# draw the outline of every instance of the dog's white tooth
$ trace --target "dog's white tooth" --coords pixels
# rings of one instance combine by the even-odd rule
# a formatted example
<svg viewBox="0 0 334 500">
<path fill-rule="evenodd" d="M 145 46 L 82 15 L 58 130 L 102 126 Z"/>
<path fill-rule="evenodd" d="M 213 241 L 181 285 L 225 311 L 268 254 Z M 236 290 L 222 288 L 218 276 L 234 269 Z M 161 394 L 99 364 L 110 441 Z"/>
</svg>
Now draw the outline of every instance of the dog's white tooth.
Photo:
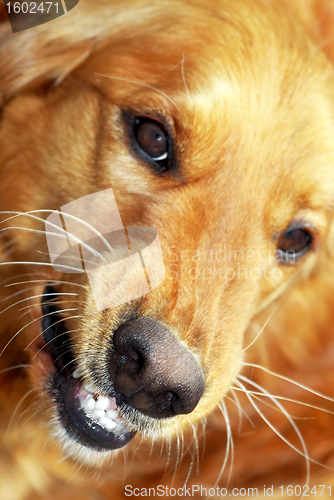
<svg viewBox="0 0 334 500">
<path fill-rule="evenodd" d="M 98 409 L 105 410 L 108 408 L 109 404 L 109 398 L 103 397 L 104 396 L 99 396 L 96 402 L 95 408 L 96 407 Z"/>
<path fill-rule="evenodd" d="M 90 410 L 94 410 L 95 408 L 95 401 L 91 395 L 88 395 L 84 401 L 84 405 L 85 409 Z"/>
<path fill-rule="evenodd" d="M 79 378 L 80 378 L 81 374 L 80 376 L 80 373 L 78 369 L 77 369 L 73 372 L 72 377 L 76 379 Z"/>
<path fill-rule="evenodd" d="M 106 416 L 110 419 L 112 420 L 117 419 L 117 412 L 113 410 L 107 410 L 106 412 Z"/>
<path fill-rule="evenodd" d="M 82 400 L 81 401 L 81 406 L 85 409 L 89 409 L 88 407 L 92 405 L 92 401 L 91 403 L 92 400 L 95 408 L 95 402 L 92 396 L 93 395 L 86 395 L 86 397 Z"/>
<path fill-rule="evenodd" d="M 116 427 L 116 423 L 111 420 L 110 419 L 106 417 L 102 417 L 101 419 L 100 417 L 99 424 L 101 425 L 107 429 L 110 430 L 115 428 Z"/>
<path fill-rule="evenodd" d="M 93 414 L 95 418 L 99 419 L 103 417 L 105 417 L 105 411 L 101 409 L 96 408 L 96 404 L 95 407 L 93 411 Z"/>
<path fill-rule="evenodd" d="M 124 430 L 124 426 L 123 423 L 119 422 L 117 422 L 116 425 L 115 430 L 118 432 L 122 432 Z"/>
</svg>

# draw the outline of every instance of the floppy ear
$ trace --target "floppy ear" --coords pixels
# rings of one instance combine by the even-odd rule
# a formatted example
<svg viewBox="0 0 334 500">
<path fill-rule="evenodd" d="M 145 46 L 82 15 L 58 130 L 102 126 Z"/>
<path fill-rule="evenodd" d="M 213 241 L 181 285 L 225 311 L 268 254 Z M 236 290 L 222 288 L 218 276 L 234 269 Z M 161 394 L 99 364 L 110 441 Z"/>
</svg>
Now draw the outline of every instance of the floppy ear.
<svg viewBox="0 0 334 500">
<path fill-rule="evenodd" d="M 0 28 L 0 60 L 2 61 L 0 69 L 0 102 L 4 102 L 14 94 L 27 88 L 61 79 L 79 64 L 91 52 L 93 40 L 85 40 L 84 34 L 69 28 L 69 21 L 65 17 L 70 17 L 70 13 L 43 25 L 16 33 L 12 32 L 4 7 L 2 7 L 1 15 L 2 21 Z"/>
<path fill-rule="evenodd" d="M 150 2 L 134 0 L 82 0 L 69 12 L 53 20 L 39 26 L 14 33 L 12 32 L 4 5 L 0 1 L 0 104 L 19 91 L 30 90 L 38 86 L 60 82 L 94 52 L 102 48 L 113 40 L 115 36 L 132 36 L 136 28 L 141 24 L 141 29 L 153 22 L 156 15 L 156 7 Z"/>
</svg>

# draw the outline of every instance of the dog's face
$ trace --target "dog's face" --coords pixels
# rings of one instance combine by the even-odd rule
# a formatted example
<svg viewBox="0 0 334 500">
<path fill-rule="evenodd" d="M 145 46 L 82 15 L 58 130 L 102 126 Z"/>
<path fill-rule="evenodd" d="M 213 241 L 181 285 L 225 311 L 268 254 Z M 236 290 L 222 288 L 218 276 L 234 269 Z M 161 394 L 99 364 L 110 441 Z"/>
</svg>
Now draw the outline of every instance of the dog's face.
<svg viewBox="0 0 334 500">
<path fill-rule="evenodd" d="M 281 294 L 288 286 L 307 278 L 326 252 L 330 229 L 334 181 L 334 75 L 324 56 L 282 15 L 253 3 L 251 16 L 246 2 L 223 2 L 212 11 L 202 6 L 183 6 L 178 13 L 164 4 L 153 12 L 154 21 L 139 23 L 132 31 L 122 30 L 55 87 L 41 92 L 38 88 L 12 99 L 3 112 L 1 136 L 2 183 L 1 194 L 5 210 L 23 212 L 42 210 L 34 215 L 47 218 L 48 212 L 85 195 L 112 187 L 124 226 L 152 226 L 158 233 L 164 256 L 166 275 L 161 285 L 136 301 L 98 312 L 85 275 L 61 275 L 45 267 L 42 274 L 33 266 L 21 266 L 16 273 L 35 273 L 28 295 L 36 296 L 31 311 L 36 321 L 21 320 L 29 325 L 18 337 L 23 345 L 30 344 L 32 381 L 49 403 L 54 431 L 72 455 L 94 460 L 128 444 L 136 433 L 151 440 L 172 437 L 209 415 L 225 396 L 242 365 L 244 335 L 253 317 Z M 5 243 L 15 238 L 14 250 L 7 259 L 25 262 L 48 262 L 46 246 L 43 221 L 23 216 L 3 223 L 11 228 L 2 233 Z M 111 292 L 108 276 L 101 277 L 101 296 Z M 14 269 L 7 266 L 4 275 L 8 280 Z M 22 231 L 17 226 L 41 231 Z M 123 284 L 115 283 L 112 293 Z"/>
</svg>

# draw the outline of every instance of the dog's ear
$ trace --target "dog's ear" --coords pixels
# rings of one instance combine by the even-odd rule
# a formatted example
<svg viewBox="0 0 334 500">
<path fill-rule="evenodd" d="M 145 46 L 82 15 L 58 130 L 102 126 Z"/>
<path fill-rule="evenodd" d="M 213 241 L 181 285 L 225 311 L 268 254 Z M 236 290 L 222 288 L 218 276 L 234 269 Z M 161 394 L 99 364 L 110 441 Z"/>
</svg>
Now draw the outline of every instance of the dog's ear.
<svg viewBox="0 0 334 500">
<path fill-rule="evenodd" d="M 33 28 L 13 33 L 9 24 L 3 1 L 0 0 L 0 104 L 16 93 L 40 85 L 60 81 L 84 61 L 90 55 L 112 41 L 116 35 L 132 36 L 139 24 L 143 27 L 155 22 L 155 7 L 154 2 L 143 0 L 81 0 L 71 11 L 54 20 Z M 273 0 L 298 19 L 317 43 L 334 63 L 334 0 L 304 0 L 300 2 L 293 0 Z"/>
<path fill-rule="evenodd" d="M 4 102 L 18 92 L 33 89 L 38 86 L 56 83 L 63 79 L 93 53 L 111 43 L 119 37 L 133 36 L 137 28 L 141 29 L 154 21 L 157 9 L 152 3 L 138 0 L 82 0 L 69 12 L 53 20 L 32 28 L 13 33 L 10 26 L 4 4 L 0 1 L 0 104 Z"/>
<path fill-rule="evenodd" d="M 105 34 L 94 16 L 94 12 L 89 12 L 89 4 L 85 3 L 83 7 L 78 6 L 70 12 L 42 25 L 15 33 L 12 32 L 4 6 L 0 4 L 0 58 L 1 62 L 0 71 L 0 103 L 5 101 L 19 91 L 30 90 L 37 86 L 56 82 L 62 79 L 74 69 L 86 58 L 91 54 L 95 47 L 102 39 Z"/>
</svg>

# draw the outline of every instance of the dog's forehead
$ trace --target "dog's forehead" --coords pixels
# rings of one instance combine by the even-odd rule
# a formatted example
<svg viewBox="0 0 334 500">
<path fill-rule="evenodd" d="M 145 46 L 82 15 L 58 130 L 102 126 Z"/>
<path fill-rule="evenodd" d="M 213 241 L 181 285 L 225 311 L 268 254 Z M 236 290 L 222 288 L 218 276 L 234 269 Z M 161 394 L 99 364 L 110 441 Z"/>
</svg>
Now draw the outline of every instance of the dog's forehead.
<svg viewBox="0 0 334 500">
<path fill-rule="evenodd" d="M 120 106 L 132 108 L 137 112 L 154 111 L 165 113 L 178 130 L 194 130 L 211 137 L 212 148 L 221 149 L 227 139 L 231 137 L 243 145 L 245 154 L 250 154 L 256 148 L 258 158 L 264 155 L 263 161 L 274 174 L 273 166 L 277 152 L 280 159 L 285 155 L 297 166 L 296 151 L 300 150 L 302 155 L 313 153 L 318 139 L 323 142 L 317 149 L 324 154 L 331 150 L 334 110 L 334 77 L 332 68 L 321 53 L 307 41 L 300 42 L 298 32 L 283 16 L 280 30 L 274 25 L 269 14 L 265 17 L 258 5 L 254 2 L 251 20 L 247 15 L 246 3 L 238 0 L 238 8 L 228 10 L 228 2 L 221 2 L 222 12 L 201 9 L 202 18 L 190 19 L 188 13 L 183 11 L 167 15 L 161 30 L 138 28 L 127 38 L 113 41 L 85 65 L 83 72 Z M 306 137 L 312 142 L 307 152 Z M 294 159 L 290 154 L 289 149 L 294 149 Z M 269 143 L 272 151 L 268 154 Z"/>
<path fill-rule="evenodd" d="M 220 10 L 199 8 L 202 17 L 190 15 L 192 10 L 168 13 L 153 27 L 138 26 L 129 36 L 114 41 L 88 61 L 81 72 L 121 108 L 126 108 L 138 115 L 165 116 L 173 132 L 173 141 L 176 148 L 184 178 L 192 181 L 208 175 L 208 170 L 238 181 L 229 183 L 231 193 L 235 185 L 240 197 L 241 184 L 248 192 L 245 198 L 259 199 L 259 192 L 268 194 L 260 198 L 265 204 L 268 199 L 279 199 L 290 213 L 302 208 L 316 208 L 326 205 L 332 194 L 334 183 L 334 91 L 333 70 L 323 55 L 304 36 L 301 42 L 298 29 L 283 16 L 278 28 L 276 15 L 273 21 L 269 10 L 263 11 L 260 4 L 254 3 L 251 18 L 246 2 L 239 0 L 234 8 L 229 2 L 220 2 Z M 288 179 L 289 189 L 284 188 Z"/>
</svg>

